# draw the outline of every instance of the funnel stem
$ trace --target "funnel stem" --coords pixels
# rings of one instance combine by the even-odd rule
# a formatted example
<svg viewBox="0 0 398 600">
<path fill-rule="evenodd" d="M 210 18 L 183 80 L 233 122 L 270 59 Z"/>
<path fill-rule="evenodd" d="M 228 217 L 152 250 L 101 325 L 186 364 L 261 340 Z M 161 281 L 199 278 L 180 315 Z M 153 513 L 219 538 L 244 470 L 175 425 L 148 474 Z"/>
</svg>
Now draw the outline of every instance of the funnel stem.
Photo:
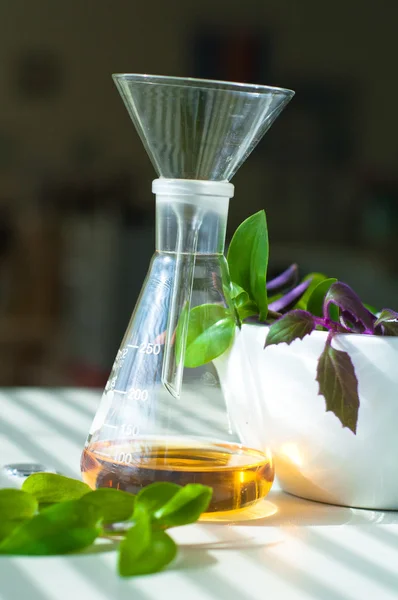
<svg viewBox="0 0 398 600">
<path fill-rule="evenodd" d="M 184 367 L 184 360 L 186 347 L 194 272 L 195 262 L 195 254 L 197 246 L 199 228 L 202 220 L 198 214 L 195 219 L 191 219 L 188 227 L 185 213 L 184 205 L 177 205 L 175 209 L 178 223 L 177 254 L 172 293 L 171 297 L 169 315 L 165 344 L 162 372 L 162 383 L 172 396 L 176 398 L 180 397 Z"/>
<path fill-rule="evenodd" d="M 170 254 L 175 265 L 170 298 L 168 307 L 169 313 L 164 347 L 161 380 L 163 385 L 173 397 L 179 398 L 181 390 L 184 369 L 194 272 L 197 254 L 223 254 L 229 199 L 233 197 L 234 186 L 227 182 L 218 182 L 159 178 L 153 182 L 152 188 L 156 195 L 157 250 Z"/>
</svg>

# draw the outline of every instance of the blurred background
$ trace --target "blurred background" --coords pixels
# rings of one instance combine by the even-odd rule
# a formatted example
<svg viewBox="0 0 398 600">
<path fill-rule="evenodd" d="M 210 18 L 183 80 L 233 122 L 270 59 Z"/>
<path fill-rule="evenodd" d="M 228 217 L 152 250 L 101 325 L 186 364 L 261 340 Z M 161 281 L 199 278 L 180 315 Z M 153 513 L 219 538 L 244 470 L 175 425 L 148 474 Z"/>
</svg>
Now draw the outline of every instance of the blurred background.
<svg viewBox="0 0 398 600">
<path fill-rule="evenodd" d="M 396 47 L 397 2 L 338 1 L 328 5 L 311 0 L 288 2 L 204 0 L 197 4 L 175 0 L 153 2 L 96 0 L 62 2 L 14 0 L 0 6 L 0 385 L 104 385 L 142 284 L 154 247 L 154 201 L 150 183 L 156 176 L 110 76 L 114 71 L 214 78 L 287 87 L 296 90 L 296 96 L 235 177 L 236 195 L 231 202 L 228 237 L 243 219 L 263 207 L 267 212 L 271 247 L 270 268 L 273 273 L 297 261 L 303 274 L 319 270 L 348 282 L 369 303 L 398 309 L 398 176 L 398 139 Z"/>
</svg>

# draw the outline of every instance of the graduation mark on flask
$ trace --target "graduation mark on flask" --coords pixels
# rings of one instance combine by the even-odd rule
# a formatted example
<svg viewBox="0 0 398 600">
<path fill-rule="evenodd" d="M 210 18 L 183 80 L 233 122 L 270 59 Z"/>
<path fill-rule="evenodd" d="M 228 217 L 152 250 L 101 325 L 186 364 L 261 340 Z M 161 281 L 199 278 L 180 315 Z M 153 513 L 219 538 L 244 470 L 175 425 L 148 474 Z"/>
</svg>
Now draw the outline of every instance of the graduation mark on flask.
<svg viewBox="0 0 398 600">
<path fill-rule="evenodd" d="M 159 354 L 161 349 L 161 345 L 157 343 L 141 342 L 143 343 L 137 344 L 129 344 L 127 345 L 127 349 L 129 348 L 134 349 L 138 349 L 138 352 L 142 354 L 146 354 L 150 355 L 152 354 L 157 355 Z"/>
<path fill-rule="evenodd" d="M 138 436 L 139 432 L 139 428 L 136 424 L 135 426 L 128 424 L 122 424 L 119 429 L 119 433 L 118 437 L 134 437 Z"/>
<path fill-rule="evenodd" d="M 149 393 L 147 389 L 133 388 L 129 390 L 127 394 L 127 398 L 130 400 L 136 400 L 145 402 L 148 398 L 149 397 Z"/>
</svg>

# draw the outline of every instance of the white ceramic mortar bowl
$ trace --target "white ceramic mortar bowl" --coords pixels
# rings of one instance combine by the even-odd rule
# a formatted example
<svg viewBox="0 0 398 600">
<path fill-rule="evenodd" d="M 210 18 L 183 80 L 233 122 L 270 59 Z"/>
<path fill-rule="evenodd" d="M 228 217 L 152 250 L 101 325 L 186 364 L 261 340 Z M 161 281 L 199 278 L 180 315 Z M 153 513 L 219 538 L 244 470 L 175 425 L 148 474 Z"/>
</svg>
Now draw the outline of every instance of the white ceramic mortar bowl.
<svg viewBox="0 0 398 600">
<path fill-rule="evenodd" d="M 334 414 L 325 410 L 325 399 L 319 395 L 316 377 L 317 360 L 323 349 L 328 333 L 316 331 L 302 340 L 296 340 L 289 347 L 286 343 L 264 349 L 268 327 L 245 324 L 237 334 L 233 347 L 215 362 L 231 418 L 237 429 L 242 442 L 248 446 L 272 450 L 275 460 L 277 478 L 284 490 L 301 497 L 334 504 L 375 509 L 398 509 L 398 338 L 360 335 L 338 335 L 332 345 L 350 354 L 359 382 L 360 407 L 356 435 L 342 425 Z"/>
</svg>

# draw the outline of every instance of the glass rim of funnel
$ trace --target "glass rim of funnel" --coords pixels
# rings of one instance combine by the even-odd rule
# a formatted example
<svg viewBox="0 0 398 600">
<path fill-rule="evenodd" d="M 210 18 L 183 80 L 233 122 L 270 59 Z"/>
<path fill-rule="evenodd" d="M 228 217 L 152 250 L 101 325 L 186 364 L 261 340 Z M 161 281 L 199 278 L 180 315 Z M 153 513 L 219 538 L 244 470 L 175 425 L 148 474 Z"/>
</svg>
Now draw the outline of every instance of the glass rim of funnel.
<svg viewBox="0 0 398 600">
<path fill-rule="evenodd" d="M 227 91 L 233 91 L 250 94 L 279 93 L 291 98 L 295 95 L 295 91 L 287 88 L 266 85 L 245 83 L 232 81 L 189 77 L 145 74 L 133 73 L 113 73 L 112 77 L 114 81 L 121 80 L 129 80 L 133 82 L 139 82 L 149 84 L 173 85 L 182 87 L 185 85 L 192 88 L 213 89 L 224 89 Z"/>
</svg>

